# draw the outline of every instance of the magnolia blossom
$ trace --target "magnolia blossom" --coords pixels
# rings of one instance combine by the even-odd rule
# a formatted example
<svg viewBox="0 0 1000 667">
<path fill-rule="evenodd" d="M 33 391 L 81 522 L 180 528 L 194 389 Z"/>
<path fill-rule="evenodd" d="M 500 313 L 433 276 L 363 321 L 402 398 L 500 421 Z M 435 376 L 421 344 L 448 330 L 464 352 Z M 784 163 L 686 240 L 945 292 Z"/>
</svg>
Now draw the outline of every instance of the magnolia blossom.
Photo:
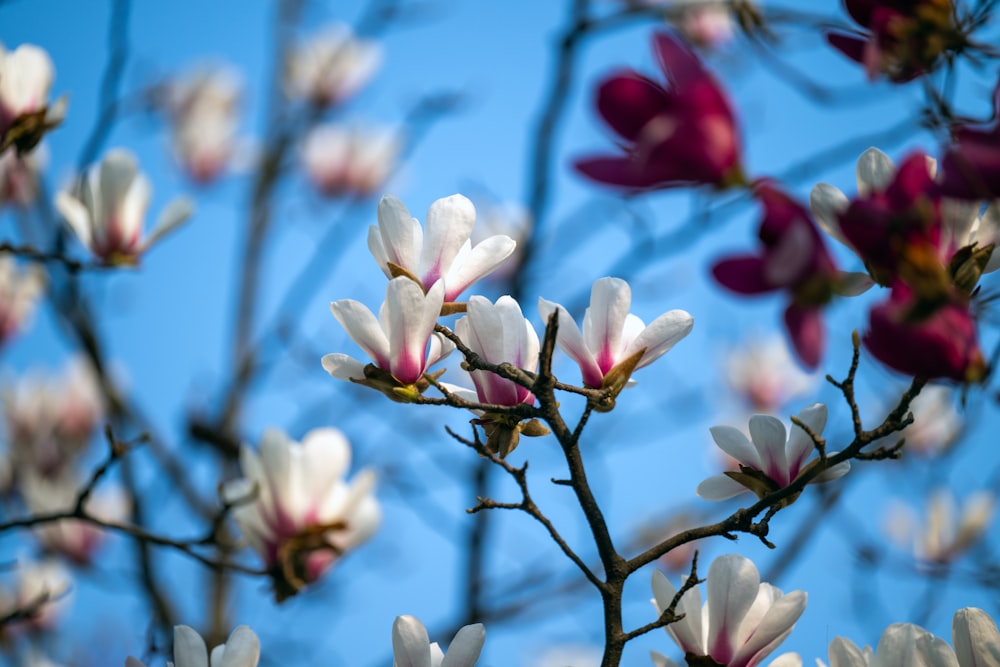
<svg viewBox="0 0 1000 667">
<path fill-rule="evenodd" d="M 959 512 L 954 495 L 944 487 L 934 492 L 928 499 L 926 517 L 921 527 L 910 512 L 900 507 L 886 516 L 886 525 L 889 536 L 904 546 L 912 545 L 915 557 L 923 561 L 933 563 L 946 563 L 955 560 L 983 536 L 992 521 L 996 507 L 996 496 L 992 492 L 982 491 L 969 495 Z"/>
<path fill-rule="evenodd" d="M 753 339 L 733 350 L 727 356 L 724 368 L 725 379 L 734 393 L 742 398 L 757 412 L 768 412 L 778 410 L 792 398 L 808 391 L 815 383 L 815 377 L 802 371 L 792 357 L 785 341 L 779 336 L 772 336 L 765 339 Z"/>
<path fill-rule="evenodd" d="M 992 117 L 994 121 L 991 127 L 984 127 L 968 124 L 958 124 L 952 128 L 952 144 L 948 147 L 942 160 L 942 170 L 941 189 L 945 195 L 973 200 L 984 199 L 994 200 L 1000 197 L 1000 120 L 1000 80 L 993 92 L 994 111 Z"/>
<path fill-rule="evenodd" d="M 835 291 L 843 290 L 843 280 L 808 212 L 799 204 L 772 183 L 765 181 L 755 185 L 754 194 L 761 202 L 763 213 L 758 234 L 762 246 L 759 254 L 728 257 L 716 262 L 712 269 L 713 275 L 720 284 L 738 294 L 752 295 L 780 291 L 788 291 L 789 303 L 784 314 L 785 325 L 797 354 L 806 366 L 813 368 L 819 364 L 825 343 L 825 330 L 820 311 L 831 299 Z"/>
<path fill-rule="evenodd" d="M 89 565 L 106 536 L 104 529 L 97 525 L 76 519 L 42 523 L 34 531 L 36 537 L 45 550 L 61 554 L 78 565 Z M 28 470 L 19 481 L 19 489 L 30 514 L 38 515 L 73 511 L 83 484 L 67 470 L 54 478 L 43 477 Z M 125 519 L 128 507 L 126 497 L 118 490 L 92 493 L 83 507 L 89 515 L 105 521 L 119 522 Z"/>
<path fill-rule="evenodd" d="M 389 281 L 386 292 L 386 299 L 380 310 L 378 320 L 370 310 L 358 301 L 347 299 L 330 303 L 331 311 L 354 341 L 365 351 L 377 367 L 386 373 L 400 386 L 413 385 L 420 382 L 428 368 L 450 354 L 455 345 L 434 330 L 444 299 L 444 285 L 441 280 L 434 283 L 426 295 L 420 286 L 407 277 L 397 277 Z M 326 354 L 322 360 L 323 367 L 333 376 L 342 380 L 377 380 L 363 363 L 343 354 Z"/>
<path fill-rule="evenodd" d="M 3 401 L 8 443 L 17 480 L 27 471 L 46 477 L 56 477 L 63 473 L 86 447 L 98 423 L 104 416 L 100 389 L 92 368 L 87 361 L 81 358 L 70 362 L 61 374 L 54 375 L 27 374 L 3 394 Z"/>
<path fill-rule="evenodd" d="M 428 290 L 440 279 L 444 281 L 445 289 L 444 299 L 449 302 L 454 301 L 469 285 L 490 273 L 512 254 L 516 244 L 510 237 L 501 235 L 493 236 L 472 247 L 470 238 L 476 217 L 475 208 L 466 197 L 458 194 L 436 200 L 428 210 L 426 226 L 423 230 L 398 198 L 388 195 L 382 197 L 378 206 L 378 225 L 369 228 L 368 248 L 388 278 L 406 274 Z"/>
<path fill-rule="evenodd" d="M 30 44 L 24 44 L 9 52 L 0 43 L 0 149 L 13 143 L 20 152 L 26 152 L 36 145 L 45 131 L 60 122 L 65 112 L 65 103 L 61 101 L 53 105 L 48 106 L 48 95 L 54 76 L 52 61 L 45 50 Z"/>
<path fill-rule="evenodd" d="M 805 608 L 807 595 L 799 590 L 786 594 L 770 584 L 761 582 L 759 573 L 754 563 L 740 555 L 731 554 L 717 557 L 710 567 L 706 585 L 706 600 L 703 608 L 699 586 L 692 587 L 681 596 L 675 612 L 684 615 L 683 619 L 666 627 L 667 632 L 685 654 L 694 657 L 707 658 L 724 667 L 754 667 L 775 650 L 791 632 Z M 659 613 L 667 610 L 678 591 L 662 572 L 654 571 L 652 579 L 653 603 Z M 784 666 L 800 664 L 796 655 L 784 655 L 771 664 Z M 653 660 L 658 667 L 676 667 L 675 663 L 654 651 Z"/>
<path fill-rule="evenodd" d="M 844 4 L 852 19 L 866 31 L 861 36 L 830 31 L 826 36 L 829 43 L 848 57 L 864 66 L 870 80 L 884 74 L 895 83 L 907 82 L 935 68 L 947 50 L 959 48 L 965 42 L 957 26 L 953 25 L 954 9 L 950 1 L 932 0 L 844 0 Z"/>
<path fill-rule="evenodd" d="M 670 0 L 666 6 L 675 8 L 681 13 L 672 21 L 682 35 L 694 44 L 707 48 L 717 48 L 730 42 L 736 31 L 732 8 L 728 3 L 715 0 Z"/>
<path fill-rule="evenodd" d="M 294 594 L 304 586 L 320 577 L 342 554 L 366 541 L 381 522 L 379 505 L 372 494 L 375 478 L 371 470 L 361 471 L 350 484 L 344 481 L 351 457 L 349 444 L 341 432 L 331 427 L 308 432 L 300 445 L 276 429 L 266 430 L 261 439 L 259 454 L 245 444 L 239 453 L 244 477 L 224 484 L 222 494 L 226 502 L 234 504 L 232 512 L 241 532 L 252 548 L 263 558 L 271 573 L 279 600 Z"/>
<path fill-rule="evenodd" d="M 377 42 L 356 38 L 348 25 L 338 23 L 326 27 L 309 40 L 301 44 L 292 54 L 288 67 L 286 79 L 286 90 L 289 96 L 308 100 L 318 106 L 330 106 L 341 103 L 354 94 L 368 82 L 381 64 L 382 50 Z"/>
<path fill-rule="evenodd" d="M 0 345 L 12 338 L 30 319 L 38 299 L 44 290 L 46 279 L 44 270 L 35 265 L 28 267 L 23 271 L 19 271 L 13 257 L 7 254 L 0 254 Z"/>
<path fill-rule="evenodd" d="M 19 561 L 15 570 L 14 596 L 6 601 L 7 609 L 0 611 L 1 616 L 9 613 L 31 611 L 25 622 L 25 627 L 34 630 L 41 630 L 51 628 L 65 611 L 70 601 L 72 585 L 71 575 L 62 564 L 54 560 L 36 561 Z"/>
<path fill-rule="evenodd" d="M 431 643 L 424 625 L 415 616 L 403 615 L 396 618 L 393 625 L 392 638 L 394 657 L 393 667 L 473 667 L 478 659 L 485 641 L 485 627 L 479 623 L 465 626 L 457 632 L 445 655 L 436 642 Z"/>
<path fill-rule="evenodd" d="M 925 386 L 918 396 L 911 402 L 910 410 L 914 417 L 914 421 L 897 434 L 897 438 L 905 438 L 905 451 L 930 456 L 942 453 L 949 449 L 962 431 L 964 420 L 955 406 L 957 392 L 952 388 L 940 385 Z"/>
<path fill-rule="evenodd" d="M 327 196 L 368 196 L 381 186 L 395 168 L 402 145 L 401 135 L 393 128 L 356 127 L 352 128 L 332 125 L 321 125 L 312 130 L 305 139 L 301 151 L 302 160 L 309 179 L 321 193 Z"/>
<path fill-rule="evenodd" d="M 725 500 L 748 491 L 762 497 L 787 486 L 803 473 L 816 465 L 819 459 L 808 462 L 815 448 L 813 440 L 800 426 L 793 424 L 789 433 L 781 421 L 769 415 L 754 415 L 749 422 L 750 440 L 739 430 L 730 426 L 714 426 L 709 430 L 718 447 L 738 462 L 740 469 L 711 477 L 700 483 L 696 491 L 699 496 L 707 500 Z M 802 410 L 796 417 L 817 436 L 821 435 L 827 421 L 827 409 L 824 404 L 816 403 Z M 851 462 L 845 461 L 832 466 L 811 481 L 824 482 L 839 478 L 849 471 Z"/>
<path fill-rule="evenodd" d="M 239 626 L 232 633 L 225 644 L 215 647 L 210 654 L 204 641 L 197 631 L 186 625 L 174 626 L 174 639 L 173 662 L 167 662 L 168 667 L 257 667 L 260 656 L 260 645 L 258 637 L 248 626 Z M 126 667 L 145 667 L 144 663 L 133 657 L 128 657 L 125 663 Z"/>
<path fill-rule="evenodd" d="M 193 213 L 193 202 L 183 197 L 173 200 L 163 211 L 150 236 L 144 240 L 142 236 L 143 222 L 152 192 L 148 179 L 139 171 L 135 157 L 123 148 L 109 151 L 100 165 L 92 167 L 76 192 L 60 192 L 55 204 L 83 244 L 96 256 L 106 264 L 133 264 L 157 241 L 186 220 Z"/>
<path fill-rule="evenodd" d="M 954 615 L 952 629 L 953 649 L 944 641 L 916 625 L 904 623 L 890 625 L 882 634 L 876 652 L 867 647 L 860 649 L 851 641 L 842 637 L 837 637 L 830 643 L 828 655 L 831 667 L 912 667 L 918 665 L 922 667 L 990 667 L 1000 664 L 1000 634 L 994 621 L 981 609 L 970 607 L 958 610 Z M 825 667 L 823 661 L 817 660 L 818 666 Z"/>
<path fill-rule="evenodd" d="M 693 317 L 684 310 L 672 310 L 659 316 L 647 327 L 640 318 L 628 312 L 631 302 L 631 289 L 627 282 L 618 278 L 608 277 L 597 280 L 592 287 L 590 305 L 585 311 L 582 324 L 583 333 L 563 306 L 540 298 L 538 308 L 544 322 L 548 321 L 553 312 L 558 313 L 557 343 L 580 367 L 585 387 L 601 388 L 610 379 L 622 386 L 633 370 L 649 365 L 667 352 L 690 332 L 693 326 Z M 634 362 L 626 371 L 624 377 L 616 378 L 613 372 L 624 362 Z"/>
<path fill-rule="evenodd" d="M 625 155 L 591 157 L 578 160 L 575 166 L 582 174 L 595 181 L 628 189 L 641 189 L 701 184 L 723 187 L 741 182 L 743 178 L 740 163 L 740 142 L 734 114 L 723 90 L 694 53 L 679 40 L 668 34 L 662 33 L 654 35 L 653 46 L 660 66 L 667 80 L 666 87 L 637 72 L 627 70 L 614 74 L 602 82 L 597 93 L 597 109 L 602 118 L 623 141 Z"/>
<path fill-rule="evenodd" d="M 242 83 L 238 74 L 229 68 L 198 70 L 187 77 L 173 82 L 168 86 L 166 104 L 172 127 L 172 148 L 177 160 L 197 183 L 208 183 L 216 179 L 238 156 L 239 148 L 236 135 L 238 129 Z"/>
<path fill-rule="evenodd" d="M 0 206 L 9 205 L 27 208 L 36 200 L 39 194 L 40 175 L 48 160 L 48 152 L 44 144 L 29 152 L 7 151 L 0 153 Z"/>
<path fill-rule="evenodd" d="M 476 295 L 469 298 L 467 314 L 456 322 L 455 331 L 461 340 L 486 363 L 495 364 L 508 363 L 533 373 L 537 368 L 539 349 L 539 339 L 531 323 L 525 318 L 517 301 L 509 296 L 500 297 L 494 304 L 484 297 Z M 476 370 L 470 373 L 480 402 L 507 406 L 534 402 L 534 396 L 528 389 L 488 371 Z"/>
</svg>

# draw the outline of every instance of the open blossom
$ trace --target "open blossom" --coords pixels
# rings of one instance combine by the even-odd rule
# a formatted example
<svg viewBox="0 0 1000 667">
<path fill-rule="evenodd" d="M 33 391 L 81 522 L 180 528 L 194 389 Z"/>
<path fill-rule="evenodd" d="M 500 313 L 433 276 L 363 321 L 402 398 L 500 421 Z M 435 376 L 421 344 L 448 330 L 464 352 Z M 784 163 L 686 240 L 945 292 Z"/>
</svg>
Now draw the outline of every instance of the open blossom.
<svg viewBox="0 0 1000 667">
<path fill-rule="evenodd" d="M 739 430 L 730 426 L 714 426 L 709 430 L 718 447 L 739 463 L 740 469 L 711 477 L 698 484 L 697 495 L 708 500 L 725 500 L 750 490 L 761 498 L 790 484 L 805 471 L 811 469 L 819 460 L 809 461 L 815 448 L 814 442 L 804 429 L 793 424 L 789 433 L 781 421 L 769 415 L 754 415 L 749 422 L 750 440 Z M 818 403 L 805 408 L 796 417 L 816 435 L 821 435 L 827 421 L 827 409 L 824 404 Z M 832 466 L 811 481 L 824 482 L 839 478 L 850 470 L 849 460 Z"/>
<path fill-rule="evenodd" d="M 172 149 L 178 161 L 194 181 L 202 184 L 211 182 L 221 175 L 238 156 L 239 147 L 236 135 L 239 125 L 240 100 L 242 84 L 237 73 L 227 68 L 199 70 L 170 84 L 167 91 L 166 105 L 172 132 Z"/>
<path fill-rule="evenodd" d="M 577 160 L 575 166 L 582 174 L 595 181 L 628 189 L 642 189 L 702 184 L 723 187 L 741 182 L 743 178 L 740 163 L 740 143 L 734 115 L 724 92 L 696 55 L 679 40 L 669 34 L 661 33 L 654 36 L 654 50 L 668 83 L 664 86 L 639 73 L 628 70 L 614 74 L 602 82 L 598 90 L 596 104 L 602 119 L 622 138 L 625 155 L 592 157 Z"/>
<path fill-rule="evenodd" d="M 65 112 L 65 104 L 61 102 L 52 105 L 48 105 L 48 95 L 54 76 L 52 61 L 46 51 L 34 45 L 24 44 L 9 52 L 0 43 L 0 152 L 8 145 L 15 145 L 20 153 L 29 151 L 38 143 L 44 132 L 60 122 Z"/>
<path fill-rule="evenodd" d="M 365 197 L 370 195 L 382 185 L 395 168 L 402 145 L 401 135 L 395 129 L 386 127 L 353 127 L 330 125 L 321 125 L 312 130 L 305 139 L 300 153 L 306 173 L 313 185 L 325 196 L 346 196 Z"/>
<path fill-rule="evenodd" d="M 772 336 L 765 339 L 751 340 L 730 352 L 727 357 L 724 369 L 725 379 L 730 388 L 757 412 L 770 412 L 780 409 L 792 398 L 806 392 L 815 384 L 815 377 L 803 372 L 790 354 L 786 342 L 779 336 Z"/>
<path fill-rule="evenodd" d="M 947 50 L 959 48 L 964 42 L 957 27 L 953 25 L 954 7 L 951 0 L 844 0 L 844 4 L 851 17 L 865 32 L 860 35 L 829 31 L 826 36 L 829 43 L 848 57 L 864 66 L 870 80 L 884 74 L 895 83 L 907 82 L 935 68 Z"/>
<path fill-rule="evenodd" d="M 44 270 L 37 266 L 29 266 L 23 271 L 18 270 L 16 262 L 12 256 L 5 253 L 0 255 L 0 344 L 6 342 L 25 326 L 34 310 L 36 302 L 43 292 L 46 280 Z"/>
<path fill-rule="evenodd" d="M 480 623 L 468 625 L 460 629 L 451 642 L 445 655 L 437 642 L 431 643 L 424 625 L 415 616 L 403 615 L 395 619 L 392 631 L 392 641 L 394 656 L 393 667 L 473 667 L 478 659 L 485 641 L 485 627 Z"/>
<path fill-rule="evenodd" d="M 305 99 L 318 106 L 326 107 L 341 103 L 353 95 L 368 82 L 381 64 L 382 50 L 377 42 L 357 38 L 348 25 L 337 23 L 326 27 L 297 47 L 292 54 L 286 75 L 285 86 L 289 97 Z"/>
<path fill-rule="evenodd" d="M 681 596 L 675 612 L 684 615 L 683 619 L 666 627 L 667 632 L 685 654 L 694 658 L 706 658 L 723 667 L 755 667 L 774 651 L 791 632 L 805 608 L 807 596 L 803 590 L 786 594 L 770 584 L 761 582 L 759 573 L 753 562 L 740 555 L 730 554 L 717 557 L 710 567 L 706 584 L 706 601 L 702 607 L 700 587 L 694 586 Z M 661 613 L 668 608 L 678 591 L 662 572 L 654 571 L 652 581 L 654 607 Z M 675 667 L 675 663 L 654 651 L 653 660 L 658 667 Z M 798 665 L 797 656 L 785 655 L 774 661 L 772 665 Z"/>
<path fill-rule="evenodd" d="M 261 439 L 259 454 L 244 444 L 239 454 L 244 477 L 225 483 L 221 492 L 226 501 L 234 504 L 232 513 L 244 537 L 263 559 L 270 571 L 279 601 L 296 593 L 305 585 L 316 580 L 344 553 L 366 541 L 380 523 L 380 508 L 372 493 L 375 479 L 373 471 L 363 470 L 349 484 L 345 479 L 351 456 L 349 444 L 341 432 L 332 428 L 321 428 L 308 432 L 301 443 L 295 442 L 279 430 L 266 430 Z"/>
<path fill-rule="evenodd" d="M 970 607 L 957 610 L 953 618 L 952 631 L 953 649 L 943 640 L 914 624 L 902 623 L 890 625 L 882 634 L 877 648 L 874 652 L 867 646 L 861 649 L 848 639 L 838 636 L 830 643 L 828 654 L 831 667 L 912 667 L 918 665 L 922 667 L 990 667 L 1000 664 L 1000 634 L 994 621 L 981 609 Z M 825 667 L 822 661 L 817 660 L 818 666 Z"/>
<path fill-rule="evenodd" d="M 149 237 L 143 240 L 143 224 L 152 191 L 149 181 L 139 170 L 135 157 L 124 149 L 110 150 L 100 164 L 92 167 L 75 192 L 59 192 L 55 204 L 80 240 L 97 257 L 108 265 L 133 264 L 157 241 L 183 223 L 193 213 L 193 202 L 183 197 L 173 200 L 164 210 Z"/>
<path fill-rule="evenodd" d="M 452 302 L 470 285 L 493 271 L 514 251 L 515 243 L 510 237 L 499 235 L 489 237 L 473 247 L 470 239 L 476 216 L 475 208 L 466 197 L 458 194 L 436 200 L 428 210 L 425 229 L 421 227 L 398 198 L 390 195 L 383 196 L 378 205 L 378 226 L 370 226 L 368 238 L 369 250 L 388 278 L 406 274 L 428 290 L 440 279 L 444 281 L 445 290 L 444 301 Z"/>
<path fill-rule="evenodd" d="M 947 488 L 939 488 L 928 499 L 925 521 L 917 522 L 909 511 L 901 508 L 890 512 L 886 519 L 889 536 L 904 546 L 912 545 L 915 557 L 929 563 L 948 563 L 959 557 L 985 534 L 995 514 L 996 498 L 992 492 L 982 491 L 968 495 L 959 512 L 954 495 Z"/>
<path fill-rule="evenodd" d="M 820 312 L 843 282 L 833 260 L 807 210 L 768 181 L 756 184 L 754 191 L 764 210 L 758 233 L 762 246 L 760 254 L 729 257 L 718 261 L 712 268 L 713 275 L 721 285 L 739 294 L 752 295 L 784 290 L 789 293 L 789 304 L 784 313 L 784 321 L 797 354 L 806 366 L 813 368 L 819 364 L 825 343 L 825 331 Z"/>
<path fill-rule="evenodd" d="M 931 379 L 941 378 L 964 382 L 978 382 L 985 376 L 986 363 L 978 341 L 975 321 L 966 301 L 958 296 L 928 312 L 908 286 L 901 282 L 894 285 L 888 299 L 872 308 L 869 319 L 869 327 L 863 336 L 865 347 L 879 360 L 894 370 L 910 376 Z"/>
<path fill-rule="evenodd" d="M 590 305 L 585 311 L 582 325 L 583 333 L 563 306 L 539 297 L 539 312 L 546 323 L 553 312 L 558 312 L 559 326 L 557 334 L 557 343 L 580 367 L 585 387 L 601 388 L 610 378 L 622 386 L 634 370 L 650 364 L 667 352 L 690 332 L 693 326 L 693 317 L 684 310 L 673 310 L 658 316 L 648 327 L 634 314 L 628 313 L 631 302 L 631 289 L 627 282 L 618 278 L 608 277 L 597 280 L 592 287 Z M 627 360 L 631 364 L 624 377 L 616 378 L 613 370 Z"/>
<path fill-rule="evenodd" d="M 80 358 L 69 363 L 62 373 L 55 375 L 27 374 L 3 394 L 7 441 L 10 448 L 17 480 L 26 469 L 45 477 L 56 477 L 66 470 L 86 447 L 98 423 L 104 417 L 100 390 L 93 369 L 86 360 Z"/>
<path fill-rule="evenodd" d="M 946 196 L 976 200 L 983 199 L 994 200 L 1000 198 L 1000 81 L 998 81 L 993 94 L 994 104 L 993 123 L 991 127 L 984 127 L 968 124 L 958 124 L 952 128 L 952 144 L 948 147 L 942 160 L 941 190 Z"/>
<path fill-rule="evenodd" d="M 403 387 L 415 385 L 422 390 L 421 382 L 429 367 L 448 356 L 454 348 L 453 343 L 434 331 L 443 303 L 444 286 L 441 281 L 434 283 L 426 294 L 419 285 L 403 276 L 390 280 L 386 292 L 386 299 L 380 310 L 378 318 L 360 302 L 349 299 L 337 301 L 330 304 L 331 311 L 354 341 L 365 351 L 382 373 L 377 375 L 364 364 L 342 353 L 326 354 L 321 361 L 325 370 L 337 379 L 358 381 L 382 389 L 384 385 L 391 398 L 394 384 Z"/>
<path fill-rule="evenodd" d="M 257 635 L 247 626 L 239 626 L 232 633 L 225 644 L 217 646 L 209 653 L 204 640 L 197 631 L 186 625 L 174 626 L 174 639 L 173 662 L 167 661 L 168 667 L 257 667 L 260 656 L 260 644 Z M 125 667 L 145 667 L 144 663 L 132 657 L 126 659 Z"/>
</svg>

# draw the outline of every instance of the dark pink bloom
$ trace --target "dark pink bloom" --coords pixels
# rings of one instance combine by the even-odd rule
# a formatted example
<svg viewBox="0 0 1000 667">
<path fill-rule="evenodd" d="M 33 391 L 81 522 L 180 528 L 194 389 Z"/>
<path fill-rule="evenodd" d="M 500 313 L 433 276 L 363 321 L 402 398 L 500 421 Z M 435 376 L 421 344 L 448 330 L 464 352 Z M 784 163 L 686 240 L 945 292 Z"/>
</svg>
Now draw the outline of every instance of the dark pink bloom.
<svg viewBox="0 0 1000 667">
<path fill-rule="evenodd" d="M 966 302 L 959 297 L 926 313 L 927 308 L 904 283 L 894 283 L 889 299 L 871 310 L 868 330 L 863 339 L 866 347 L 875 357 L 888 366 L 904 374 L 927 379 L 946 378 L 964 382 L 974 382 L 982 379 L 986 370 L 983 356 L 978 343 L 975 321 Z"/>
<path fill-rule="evenodd" d="M 750 295 L 782 290 L 789 292 L 790 302 L 783 317 L 798 356 L 808 367 L 815 367 L 819 362 L 824 344 L 824 329 L 820 314 L 821 309 L 832 297 L 837 277 L 837 269 L 808 210 L 769 183 L 763 182 L 755 186 L 755 194 L 765 209 L 758 234 L 763 246 L 760 254 L 739 256 L 720 260 L 711 271 L 720 284 L 737 293 Z"/>
<path fill-rule="evenodd" d="M 576 162 L 576 168 L 587 177 L 605 184 L 632 189 L 641 189 L 699 184 L 708 184 L 720 187 L 742 182 L 740 162 L 740 143 L 734 115 L 725 94 L 715 79 L 703 66 L 696 54 L 672 35 L 656 34 L 653 41 L 654 50 L 667 80 L 666 86 L 630 70 L 617 73 L 602 82 L 598 90 L 596 104 L 601 117 L 621 138 L 625 154 L 584 158 Z"/>
<path fill-rule="evenodd" d="M 918 264 L 925 267 L 935 262 L 924 258 L 937 257 L 940 265 L 942 234 L 941 201 L 928 169 L 926 156 L 918 152 L 907 157 L 899 167 L 892 182 L 882 191 L 874 190 L 852 201 L 848 207 L 838 215 L 838 223 L 842 234 L 866 264 L 875 279 L 883 285 L 891 284 L 896 278 L 903 263 Z"/>
<path fill-rule="evenodd" d="M 827 41 L 849 58 L 864 65 L 869 79 L 875 79 L 882 73 L 895 83 L 907 82 L 933 69 L 946 50 L 955 49 L 964 41 L 953 22 L 954 9 L 951 0 L 844 0 L 845 9 L 864 32 L 857 34 L 831 32 L 826 34 Z"/>
<path fill-rule="evenodd" d="M 1000 198 L 1000 81 L 994 91 L 994 122 L 992 127 L 984 128 L 963 124 L 953 129 L 953 144 L 947 150 L 941 162 L 941 191 L 945 196 L 968 199 L 993 199 Z"/>
</svg>

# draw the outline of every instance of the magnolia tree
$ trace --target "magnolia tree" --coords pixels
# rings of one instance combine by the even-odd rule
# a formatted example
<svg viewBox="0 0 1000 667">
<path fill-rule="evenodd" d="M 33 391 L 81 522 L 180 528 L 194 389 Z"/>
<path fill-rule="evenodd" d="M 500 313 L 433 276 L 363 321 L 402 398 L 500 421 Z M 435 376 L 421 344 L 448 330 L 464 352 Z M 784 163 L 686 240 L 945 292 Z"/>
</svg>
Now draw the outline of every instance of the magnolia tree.
<svg viewBox="0 0 1000 667">
<path fill-rule="evenodd" d="M 382 0 L 349 9 L 285 0 L 273 5 L 172 11 L 115 0 L 100 17 L 77 7 L 42 28 L 45 2 L 0 4 L 0 19 L 15 37 L 0 47 L 0 333 L 4 354 L 0 651 L 8 665 L 115 663 L 212 667 L 369 662 L 404 667 L 681 665 L 1000 666 L 994 521 L 997 339 L 989 273 L 1000 266 L 1000 110 L 994 1 L 844 0 L 842 6 L 683 0 L 491 9 Z M 231 52 L 233 61 L 185 68 L 162 51 Z M 63 39 L 56 27 L 106 21 L 103 40 Z M 525 205 L 505 203 L 512 166 L 527 162 Z M 482 80 L 513 96 L 493 108 Z"/>
</svg>

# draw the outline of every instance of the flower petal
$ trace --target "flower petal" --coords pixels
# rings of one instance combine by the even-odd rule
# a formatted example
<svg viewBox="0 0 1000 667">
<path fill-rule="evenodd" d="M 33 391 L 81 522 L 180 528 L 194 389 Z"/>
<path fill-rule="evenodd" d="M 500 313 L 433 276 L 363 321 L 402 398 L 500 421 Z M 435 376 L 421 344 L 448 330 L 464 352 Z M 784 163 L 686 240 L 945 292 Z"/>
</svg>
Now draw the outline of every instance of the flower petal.
<svg viewBox="0 0 1000 667">
<path fill-rule="evenodd" d="M 380 368 L 389 371 L 391 365 L 390 344 L 383 330 L 375 316 L 368 308 L 359 302 L 351 299 L 346 299 L 330 303 L 330 310 L 344 328 L 348 334 Z"/>
<path fill-rule="evenodd" d="M 710 427 L 710 432 L 715 442 L 724 452 L 744 465 L 760 470 L 762 466 L 761 458 L 758 451 L 740 430 L 726 425 Z"/>
<path fill-rule="evenodd" d="M 198 632 L 189 626 L 181 625 L 174 627 L 174 663 L 180 667 L 209 667 L 207 649 L 204 641 Z"/>
<path fill-rule="evenodd" d="M 365 364 L 345 354 L 339 353 L 331 353 L 323 356 L 321 362 L 324 369 L 332 376 L 343 381 L 358 380 L 364 379 L 364 370 Z"/>
<path fill-rule="evenodd" d="M 431 659 L 429 645 L 429 639 L 426 629 L 420 621 L 412 616 L 404 615 L 396 618 L 393 625 L 392 640 L 394 655 L 395 667 L 431 667 Z"/>
<path fill-rule="evenodd" d="M 749 491 L 749 489 L 726 475 L 716 475 L 703 480 L 696 489 L 696 494 L 704 500 L 713 501 L 724 501 Z"/>
<path fill-rule="evenodd" d="M 425 222 L 424 237 L 418 266 L 415 272 L 422 281 L 424 286 L 428 287 L 447 274 L 455 257 L 464 243 L 469 240 L 475 221 L 475 209 L 471 201 L 462 195 L 456 194 L 436 200 L 429 208 Z"/>
<path fill-rule="evenodd" d="M 883 192 L 894 179 L 896 172 L 895 164 L 884 152 L 871 146 L 858 159 L 856 167 L 856 174 L 859 197 L 866 198 L 872 191 Z"/>
<path fill-rule="evenodd" d="M 734 639 L 739 630 L 744 617 L 756 598 L 760 584 L 758 569 L 750 560 L 735 554 L 719 556 L 711 565 L 707 580 L 707 603 L 709 611 L 707 645 L 708 652 L 716 662 L 727 664 L 734 655 Z"/>
<path fill-rule="evenodd" d="M 662 356 L 681 340 L 689 334 L 693 327 L 694 319 L 687 311 L 675 309 L 659 316 L 644 329 L 639 334 L 629 345 L 623 356 L 627 357 L 645 347 L 646 351 L 637 365 L 638 368 L 648 365 Z"/>
<path fill-rule="evenodd" d="M 485 641 L 485 627 L 480 623 L 463 626 L 459 631 L 450 644 L 441 664 L 441 667 L 473 667 L 481 652 Z"/>
<path fill-rule="evenodd" d="M 600 387 L 603 381 L 604 374 L 598 366 L 593 355 L 585 343 L 579 328 L 576 323 L 563 306 L 539 297 L 538 308 L 544 324 L 548 322 L 553 312 L 558 311 L 558 322 L 557 341 L 561 349 L 575 361 L 580 368 L 584 385 L 590 387 Z"/>
<path fill-rule="evenodd" d="M 959 664 L 963 667 L 992 667 L 1000 664 L 1000 634 L 995 623 L 986 612 L 977 608 L 969 607 L 958 610 L 953 617 L 952 635 L 954 648 Z"/>
</svg>

